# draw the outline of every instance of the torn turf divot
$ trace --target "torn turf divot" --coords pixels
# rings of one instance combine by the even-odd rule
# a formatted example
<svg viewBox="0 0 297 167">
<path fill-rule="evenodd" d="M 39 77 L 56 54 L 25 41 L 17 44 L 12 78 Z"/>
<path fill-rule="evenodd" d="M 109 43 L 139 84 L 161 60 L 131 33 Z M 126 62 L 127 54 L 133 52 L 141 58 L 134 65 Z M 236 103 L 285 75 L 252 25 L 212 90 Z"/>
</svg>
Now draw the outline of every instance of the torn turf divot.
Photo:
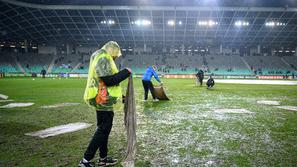
<svg viewBox="0 0 297 167">
<path fill-rule="evenodd" d="M 8 99 L 8 96 L 1 94 L 0 93 L 0 98 L 5 99 L 5 100 Z"/>
<path fill-rule="evenodd" d="M 12 103 L 2 106 L 0 106 L 0 108 L 11 108 L 22 107 L 26 107 L 34 105 L 34 103 Z"/>
<path fill-rule="evenodd" d="M 35 132 L 27 133 L 25 135 L 32 136 L 41 137 L 39 138 L 44 138 L 52 136 L 54 136 L 62 134 L 76 131 L 90 127 L 92 124 L 85 123 L 79 122 L 75 123 L 73 123 L 62 125 L 57 126 L 49 128 Z"/>
<path fill-rule="evenodd" d="M 280 105 L 280 102 L 278 101 L 271 101 L 265 100 L 261 100 L 256 102 L 259 104 L 270 105 Z"/>
<path fill-rule="evenodd" d="M 287 110 L 296 111 L 297 111 L 297 106 L 275 106 L 278 108 Z"/>
<path fill-rule="evenodd" d="M 81 103 L 61 103 L 57 104 L 45 106 L 40 107 L 42 108 L 57 108 L 61 107 L 70 106 L 78 105 Z"/>
</svg>

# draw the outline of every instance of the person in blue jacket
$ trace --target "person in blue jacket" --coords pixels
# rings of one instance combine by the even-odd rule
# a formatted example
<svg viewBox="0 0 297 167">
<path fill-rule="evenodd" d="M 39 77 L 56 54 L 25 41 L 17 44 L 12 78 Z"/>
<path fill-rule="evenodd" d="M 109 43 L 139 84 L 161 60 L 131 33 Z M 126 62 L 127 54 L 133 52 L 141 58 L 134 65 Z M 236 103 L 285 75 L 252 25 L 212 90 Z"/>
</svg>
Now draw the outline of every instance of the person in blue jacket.
<svg viewBox="0 0 297 167">
<path fill-rule="evenodd" d="M 152 96 L 154 101 L 158 101 L 155 96 L 154 89 L 153 85 L 151 81 L 152 76 L 154 76 L 155 79 L 161 84 L 162 84 L 161 80 L 159 79 L 158 75 L 155 70 L 156 70 L 156 67 L 154 66 L 148 66 L 142 78 L 142 82 L 144 90 L 144 100 L 146 101 L 148 97 L 148 90 L 150 90 Z"/>
</svg>

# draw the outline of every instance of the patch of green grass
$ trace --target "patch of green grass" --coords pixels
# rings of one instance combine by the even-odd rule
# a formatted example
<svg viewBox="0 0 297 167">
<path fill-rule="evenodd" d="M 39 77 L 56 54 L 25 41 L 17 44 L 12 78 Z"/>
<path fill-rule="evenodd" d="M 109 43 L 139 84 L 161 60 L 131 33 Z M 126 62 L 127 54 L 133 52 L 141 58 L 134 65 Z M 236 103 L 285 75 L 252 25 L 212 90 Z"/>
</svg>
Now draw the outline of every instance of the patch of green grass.
<svg viewBox="0 0 297 167">
<path fill-rule="evenodd" d="M 257 104 L 257 100 L 273 100 L 280 101 L 282 105 L 290 105 L 297 106 L 297 86 L 268 85 L 217 84 L 213 90 L 208 90 L 204 87 L 197 87 L 194 80 L 188 79 L 163 79 L 167 94 L 171 100 L 153 103 L 149 93 L 149 101 L 143 102 L 143 90 L 140 79 L 134 80 L 138 127 L 137 132 L 137 147 L 136 166 L 150 166 L 154 165 L 175 166 L 229 166 L 233 165 L 240 166 L 294 166 L 297 162 L 297 154 L 296 150 L 297 144 L 297 112 L 284 110 L 270 106 Z M 32 102 L 36 104 L 27 108 L 0 109 L 0 166 L 76 166 L 83 154 L 95 130 L 96 119 L 94 111 L 82 101 L 86 79 L 44 79 L 38 78 L 34 80 L 30 78 L 5 78 L 0 80 L 0 93 L 7 95 L 16 102 Z M 115 106 L 114 123 L 109 142 L 109 153 L 117 158 L 122 159 L 125 151 L 126 141 L 126 135 L 123 120 L 123 107 L 120 103 Z M 85 122 L 93 124 L 90 128 L 57 136 L 41 139 L 23 135 L 26 133 L 73 122 Z M 255 114 L 215 114 L 214 110 L 223 108 L 246 108 Z M 79 105 L 53 109 L 39 108 L 44 105 L 50 105 L 64 102 L 71 102 L 82 103 Z M 124 89 L 127 83 L 121 84 Z M 8 104 L 9 102 L 0 104 L 1 105 Z"/>
</svg>

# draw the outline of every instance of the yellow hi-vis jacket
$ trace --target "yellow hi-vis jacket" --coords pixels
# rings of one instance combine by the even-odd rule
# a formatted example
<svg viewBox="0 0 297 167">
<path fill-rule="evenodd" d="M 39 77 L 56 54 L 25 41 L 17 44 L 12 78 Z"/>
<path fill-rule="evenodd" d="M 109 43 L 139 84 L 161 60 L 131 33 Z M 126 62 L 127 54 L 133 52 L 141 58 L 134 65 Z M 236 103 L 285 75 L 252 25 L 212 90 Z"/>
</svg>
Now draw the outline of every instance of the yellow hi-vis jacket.
<svg viewBox="0 0 297 167">
<path fill-rule="evenodd" d="M 98 104 L 96 101 L 96 97 L 98 94 L 98 89 L 100 85 L 100 77 L 103 77 L 113 75 L 119 72 L 118 71 L 118 70 L 113 59 L 104 49 L 100 49 L 93 53 L 90 59 L 90 60 L 87 83 L 84 95 L 84 101 L 89 105 L 100 111 L 112 111 L 113 109 L 113 104 L 115 104 L 120 96 L 122 96 L 122 92 L 121 87 L 120 85 L 107 87 L 107 102 L 103 104 Z"/>
</svg>

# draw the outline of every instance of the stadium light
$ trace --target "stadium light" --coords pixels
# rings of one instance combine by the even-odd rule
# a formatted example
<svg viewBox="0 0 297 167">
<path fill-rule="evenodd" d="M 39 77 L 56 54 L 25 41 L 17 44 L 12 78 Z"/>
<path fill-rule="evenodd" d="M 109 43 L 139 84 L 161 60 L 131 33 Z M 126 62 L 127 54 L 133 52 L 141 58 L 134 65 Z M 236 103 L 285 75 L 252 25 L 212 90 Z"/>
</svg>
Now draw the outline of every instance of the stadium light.
<svg viewBox="0 0 297 167">
<path fill-rule="evenodd" d="M 112 25 L 116 23 L 115 22 L 114 20 L 106 20 L 108 21 L 104 20 L 99 23 L 104 24 Z"/>
<path fill-rule="evenodd" d="M 3 47 L 5 46 L 3 45 L 2 43 L 0 46 Z"/>
<path fill-rule="evenodd" d="M 175 25 L 175 21 L 174 20 L 170 20 L 166 23 L 170 26 L 174 26 Z"/>
<path fill-rule="evenodd" d="M 275 26 L 275 22 L 266 22 L 265 25 L 269 27 L 274 27 Z"/>
<path fill-rule="evenodd" d="M 181 25 L 182 25 L 182 21 L 179 21 L 178 24 Z"/>
<path fill-rule="evenodd" d="M 15 48 L 15 45 L 10 45 L 11 48 Z"/>
<path fill-rule="evenodd" d="M 32 49 L 37 49 L 37 47 L 36 46 L 32 46 Z"/>
<path fill-rule="evenodd" d="M 280 26 L 284 26 L 287 24 L 285 23 L 280 22 L 268 21 L 270 22 L 266 22 L 265 25 L 265 26 L 270 27 Z"/>
<path fill-rule="evenodd" d="M 249 22 L 243 21 L 237 21 L 233 24 L 236 24 L 234 25 L 240 27 L 243 26 L 248 26 L 249 24 Z"/>
<path fill-rule="evenodd" d="M 138 25 L 139 26 L 147 26 L 151 24 L 151 21 L 149 20 L 138 20 L 134 21 L 133 23 L 133 21 L 130 23 Z"/>
<path fill-rule="evenodd" d="M 212 20 L 207 20 L 209 21 L 199 21 L 198 24 L 200 26 L 209 26 L 218 25 L 218 22 L 216 22 Z"/>
<path fill-rule="evenodd" d="M 111 24 L 109 25 L 114 24 L 116 23 L 112 20 L 108 20 L 108 24 Z"/>
</svg>

